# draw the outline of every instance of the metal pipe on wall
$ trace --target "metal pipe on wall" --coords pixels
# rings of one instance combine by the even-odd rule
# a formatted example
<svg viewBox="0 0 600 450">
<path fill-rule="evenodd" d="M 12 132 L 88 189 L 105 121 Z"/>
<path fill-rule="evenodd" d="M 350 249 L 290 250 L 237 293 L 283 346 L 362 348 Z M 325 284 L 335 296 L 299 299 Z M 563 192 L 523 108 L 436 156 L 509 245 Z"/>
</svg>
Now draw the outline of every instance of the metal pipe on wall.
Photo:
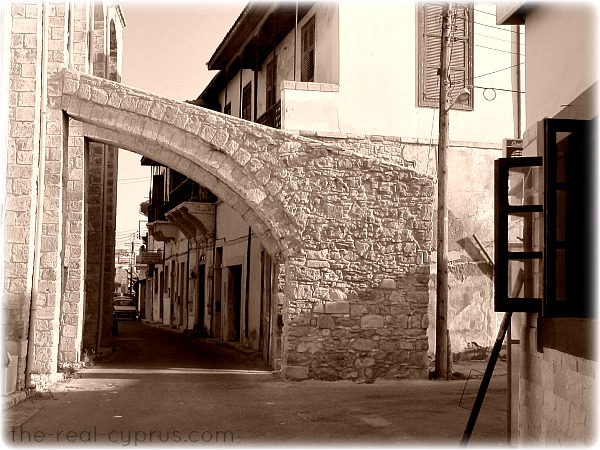
<svg viewBox="0 0 600 450">
<path fill-rule="evenodd" d="M 32 288 L 30 306 L 29 323 L 25 377 L 25 389 L 35 389 L 36 385 L 31 380 L 34 358 L 35 347 L 34 342 L 36 323 L 38 299 L 39 295 L 38 288 L 41 260 L 41 246 L 45 189 L 45 164 L 47 104 L 48 60 L 48 40 L 49 36 L 48 27 L 48 0 L 44 0 L 42 4 L 41 21 L 42 32 L 41 47 L 40 99 L 39 138 L 38 148 L 39 152 L 39 160 L 38 165 L 36 217 L 34 240 L 34 255 L 32 279 Z"/>
</svg>

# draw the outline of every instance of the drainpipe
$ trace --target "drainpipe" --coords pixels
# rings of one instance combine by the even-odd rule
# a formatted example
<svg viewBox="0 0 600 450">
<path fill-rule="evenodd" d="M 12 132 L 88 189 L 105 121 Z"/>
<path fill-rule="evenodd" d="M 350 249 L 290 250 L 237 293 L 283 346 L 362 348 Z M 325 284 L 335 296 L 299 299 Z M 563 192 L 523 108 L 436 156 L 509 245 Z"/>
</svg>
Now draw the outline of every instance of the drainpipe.
<svg viewBox="0 0 600 450">
<path fill-rule="evenodd" d="M 102 231 L 101 254 L 101 277 L 98 314 L 98 331 L 96 347 L 96 352 L 100 351 L 102 340 L 103 317 L 104 305 L 104 298 L 106 271 L 106 235 L 107 189 L 107 172 L 108 168 L 107 157 L 107 146 L 104 144 L 103 159 L 102 188 Z M 106 28 L 106 21 L 107 17 L 105 15 L 104 26 L 104 79 L 108 78 L 109 49 Z M 95 22 L 95 8 L 98 7 L 98 4 L 93 5 L 94 15 Z"/>
<path fill-rule="evenodd" d="M 245 336 L 247 339 L 249 335 L 248 331 L 249 325 L 249 295 L 250 283 L 250 279 L 251 247 L 251 236 L 252 234 L 250 226 L 248 230 L 247 243 L 247 247 L 246 270 L 246 281 L 245 304 Z"/>
<path fill-rule="evenodd" d="M 188 330 L 189 328 L 189 305 L 188 307 L 189 299 L 189 294 L 190 266 L 190 241 L 188 238 L 187 243 L 187 265 L 186 288 L 186 299 L 185 304 L 186 326 Z"/>
<path fill-rule="evenodd" d="M 298 1 L 296 1 L 295 4 L 295 16 L 294 37 L 294 56 L 293 73 L 293 77 L 294 81 L 297 81 L 297 75 L 296 77 L 297 68 L 297 64 L 296 60 L 297 56 L 297 52 L 298 30 Z"/>
<path fill-rule="evenodd" d="M 216 313 L 215 288 L 215 272 L 216 250 L 217 221 L 217 206 L 215 202 L 214 207 L 214 215 L 213 240 L 213 255 L 212 268 L 213 266 L 212 274 L 211 297 L 212 302 L 210 323 L 209 328 L 209 335 L 213 338 L 213 324 Z"/>
<path fill-rule="evenodd" d="M 69 43 L 68 41 L 69 48 L 69 68 L 74 69 L 74 37 L 75 29 L 74 25 L 75 5 L 74 0 L 69 0 Z"/>
<path fill-rule="evenodd" d="M 34 255 L 29 323 L 25 377 L 25 389 L 35 389 L 36 385 L 31 380 L 32 371 L 34 362 L 34 353 L 35 347 L 34 343 L 38 298 L 38 284 L 41 260 L 41 246 L 45 189 L 45 166 L 47 97 L 48 29 L 48 7 L 47 0 L 42 2 L 42 12 L 41 16 L 42 26 L 41 73 L 40 79 L 41 91 L 39 149 L 39 160 L 38 167 L 36 217 L 34 243 Z"/>
<path fill-rule="evenodd" d="M 239 62 L 240 60 L 240 65 L 239 72 L 240 76 L 239 89 L 239 118 L 243 118 L 243 71 L 242 66 L 243 62 L 240 54 Z"/>
<path fill-rule="evenodd" d="M 521 138 L 522 103 L 521 84 L 521 57 L 520 52 L 521 48 L 520 29 L 519 25 L 512 25 L 511 42 L 512 55 L 511 64 L 513 68 L 511 76 L 512 80 L 513 98 L 513 108 L 514 136 L 517 140 Z M 507 445 L 512 445 L 512 427 L 513 405 L 512 396 L 513 378 L 512 374 L 513 366 L 513 359 L 512 344 L 519 344 L 519 339 L 512 339 L 513 329 L 512 320 L 508 323 L 507 338 L 507 437 Z M 518 329 L 520 316 L 518 314 L 512 317 Z"/>
</svg>

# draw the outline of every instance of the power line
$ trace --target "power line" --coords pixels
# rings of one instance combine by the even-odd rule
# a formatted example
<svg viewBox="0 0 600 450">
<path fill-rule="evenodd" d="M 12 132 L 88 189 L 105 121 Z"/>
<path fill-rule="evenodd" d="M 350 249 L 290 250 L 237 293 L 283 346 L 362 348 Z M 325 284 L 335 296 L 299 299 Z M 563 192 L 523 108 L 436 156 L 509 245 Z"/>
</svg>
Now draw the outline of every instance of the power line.
<svg viewBox="0 0 600 450">
<path fill-rule="evenodd" d="M 486 27 L 492 28 L 500 31 L 512 33 L 517 33 L 521 34 L 521 32 L 519 31 L 513 31 L 512 29 L 504 27 L 495 26 L 479 22 L 477 22 L 473 21 L 474 24 L 480 25 Z"/>
<path fill-rule="evenodd" d="M 495 51 L 504 53 L 515 54 L 520 54 L 521 56 L 525 56 L 525 54 L 523 53 L 510 51 L 508 50 L 504 50 L 486 46 L 475 44 L 475 47 L 477 47 Z"/>
<path fill-rule="evenodd" d="M 519 65 L 524 65 L 525 63 L 525 61 L 521 62 L 522 63 L 512 65 L 508 67 L 494 71 L 480 75 L 474 76 L 473 79 L 478 78 L 479 78 L 506 70 L 509 70 Z"/>
<path fill-rule="evenodd" d="M 478 36 L 503 42 L 512 43 L 512 41 L 508 39 L 505 39 L 497 37 L 484 34 L 480 33 L 474 33 L 475 36 Z M 524 47 L 525 45 L 524 41 L 519 44 Z"/>
</svg>

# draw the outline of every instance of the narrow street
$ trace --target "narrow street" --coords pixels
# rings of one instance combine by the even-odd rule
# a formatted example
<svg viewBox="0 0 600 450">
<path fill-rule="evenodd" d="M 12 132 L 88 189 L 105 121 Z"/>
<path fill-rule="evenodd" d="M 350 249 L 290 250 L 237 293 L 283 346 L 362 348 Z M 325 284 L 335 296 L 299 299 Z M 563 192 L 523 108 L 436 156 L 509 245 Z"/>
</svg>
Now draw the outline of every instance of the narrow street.
<svg viewBox="0 0 600 450">
<path fill-rule="evenodd" d="M 120 321 L 115 350 L 112 355 L 79 372 L 78 376 L 57 386 L 41 397 L 29 399 L 5 411 L 5 444 L 11 445 L 87 443 L 119 446 L 153 444 L 229 444 L 240 445 L 273 444 L 301 445 L 305 444 L 442 445 L 458 446 L 470 412 L 459 404 L 466 381 L 432 381 L 422 380 L 378 381 L 372 384 L 312 381 L 284 382 L 257 358 L 224 345 L 180 334 L 168 329 L 132 321 Z M 506 445 L 506 375 L 494 375 L 471 441 L 473 445 Z M 480 380 L 470 380 L 461 405 L 468 407 L 473 402 Z"/>
</svg>

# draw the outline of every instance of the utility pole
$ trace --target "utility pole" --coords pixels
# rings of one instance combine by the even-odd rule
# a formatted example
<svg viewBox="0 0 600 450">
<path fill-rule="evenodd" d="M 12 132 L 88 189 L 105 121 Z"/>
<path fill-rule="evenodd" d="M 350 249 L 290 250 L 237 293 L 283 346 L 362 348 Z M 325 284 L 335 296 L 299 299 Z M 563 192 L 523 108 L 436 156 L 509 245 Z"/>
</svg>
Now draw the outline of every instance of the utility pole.
<svg viewBox="0 0 600 450">
<path fill-rule="evenodd" d="M 448 176 L 447 171 L 447 155 L 449 136 L 449 103 L 448 99 L 449 75 L 450 7 L 450 2 L 443 2 L 442 11 L 442 27 L 440 65 L 439 74 L 440 78 L 439 111 L 438 160 L 437 178 L 438 186 L 437 231 L 437 264 L 436 315 L 436 337 L 435 370 L 436 378 L 450 379 L 448 346 L 449 346 L 447 313 L 448 309 L 448 216 L 446 198 Z"/>
</svg>

